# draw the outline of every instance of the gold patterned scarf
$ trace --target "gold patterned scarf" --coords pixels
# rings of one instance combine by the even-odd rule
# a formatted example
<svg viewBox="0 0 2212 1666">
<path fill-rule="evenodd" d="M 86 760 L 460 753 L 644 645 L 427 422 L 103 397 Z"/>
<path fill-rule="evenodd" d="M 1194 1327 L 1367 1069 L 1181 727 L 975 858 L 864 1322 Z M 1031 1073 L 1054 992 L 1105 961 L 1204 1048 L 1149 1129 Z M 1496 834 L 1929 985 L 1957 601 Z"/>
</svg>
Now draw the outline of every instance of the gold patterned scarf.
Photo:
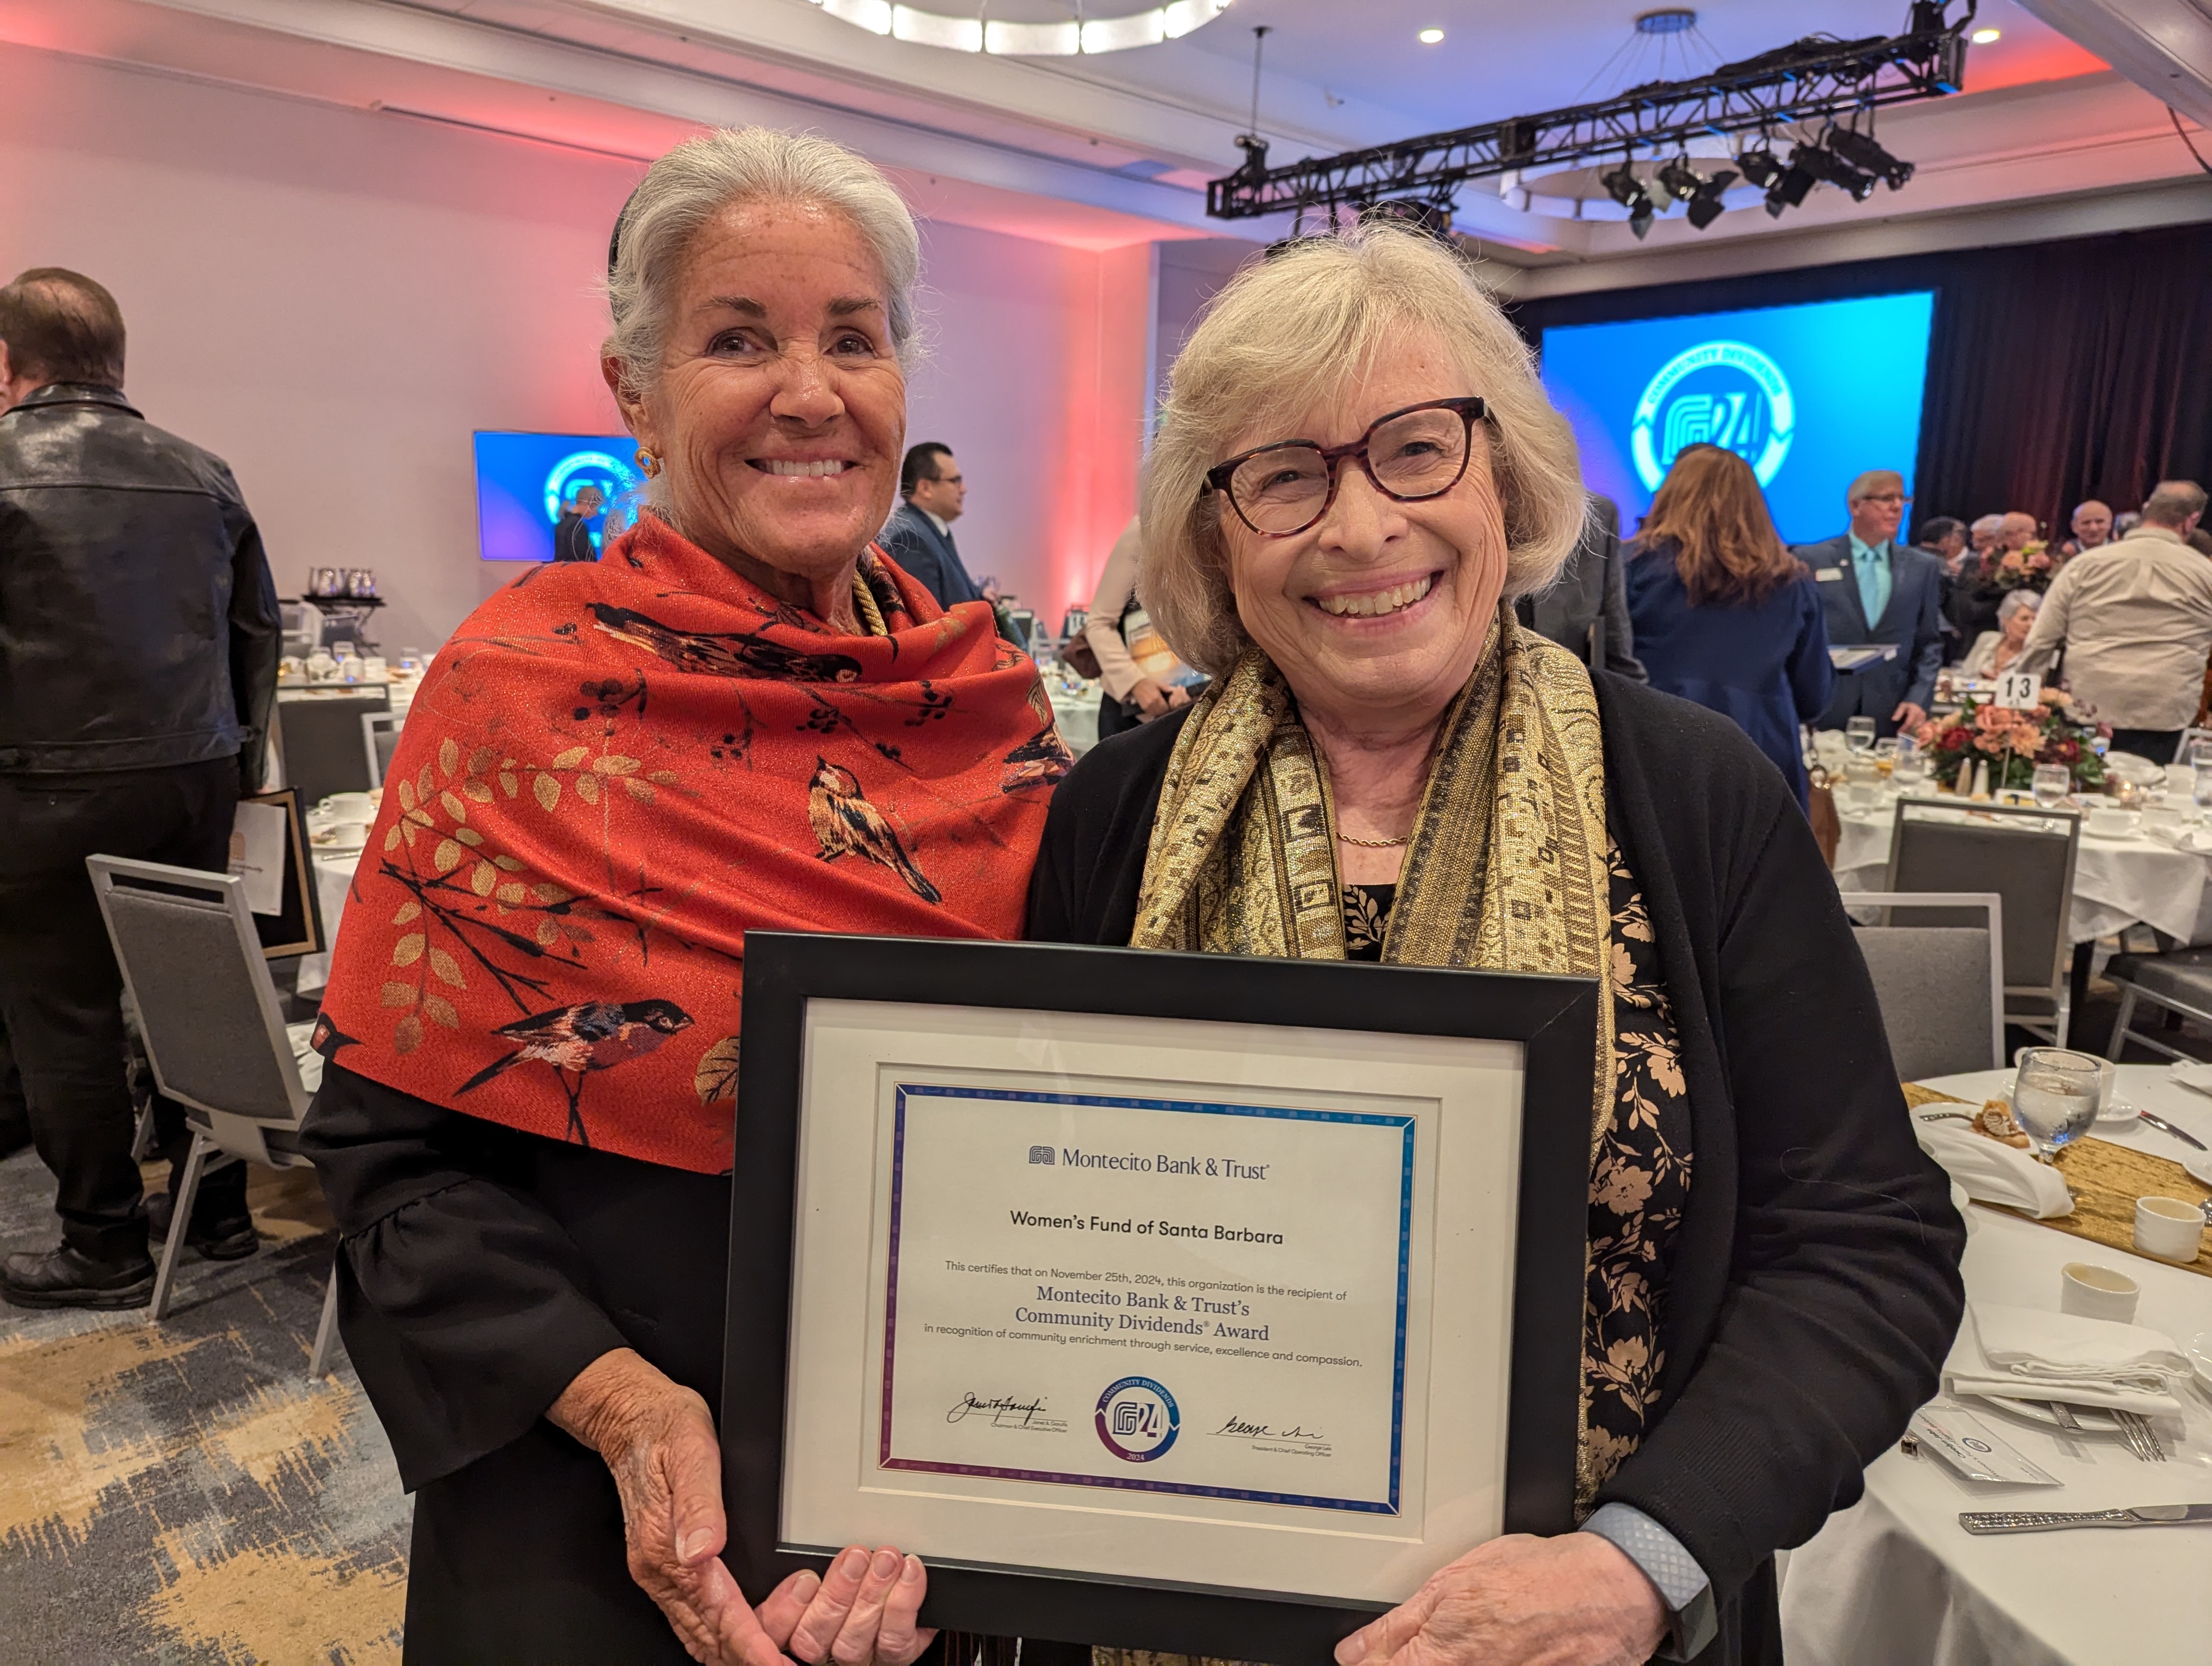
<svg viewBox="0 0 2212 1666">
<path fill-rule="evenodd" d="M 1600 985 L 1591 1104 L 1591 1154 L 1614 1116 L 1616 1085 L 1607 837 L 1601 729 L 1590 677 L 1574 655 L 1519 625 L 1506 606 L 1474 675 L 1447 710 L 1386 930 L 1382 960 L 1390 963 L 1596 977 Z M 1255 647 L 1196 702 L 1172 752 L 1150 840 L 1131 944 L 1136 947 L 1328 959 L 1346 958 L 1334 809 L 1328 777 L 1279 671 Z M 1577 1491 L 1585 1508 L 1597 1485 L 1584 1438 Z M 1579 1425 L 1587 1431 L 1587 1384 Z"/>
<path fill-rule="evenodd" d="M 1596 977 L 1601 1037 L 1593 1073 L 1592 1147 L 1613 1114 L 1609 917 L 1601 744 L 1594 690 L 1580 661 L 1501 611 L 1498 629 L 1475 673 L 1447 711 L 1389 919 L 1382 958 L 1390 963 Z M 1345 949 L 1330 785 L 1285 682 L 1256 647 L 1198 700 L 1172 751 L 1146 855 L 1132 946 L 1340 960 Z"/>
</svg>

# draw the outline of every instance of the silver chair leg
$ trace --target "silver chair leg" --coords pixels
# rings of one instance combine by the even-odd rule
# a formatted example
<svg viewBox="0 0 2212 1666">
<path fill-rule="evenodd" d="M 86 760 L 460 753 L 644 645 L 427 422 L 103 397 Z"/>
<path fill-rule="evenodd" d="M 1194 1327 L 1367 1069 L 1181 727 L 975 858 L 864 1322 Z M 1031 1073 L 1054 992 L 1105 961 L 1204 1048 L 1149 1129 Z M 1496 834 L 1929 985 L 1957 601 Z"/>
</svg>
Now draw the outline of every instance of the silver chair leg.
<svg viewBox="0 0 2212 1666">
<path fill-rule="evenodd" d="M 157 1322 L 165 1318 L 168 1310 L 175 1268 L 181 1251 L 199 1183 L 208 1157 L 219 1149 L 205 1136 L 195 1132 L 177 1194 L 173 1197 L 172 1222 L 163 1249 L 149 1305 L 149 1316 Z"/>
<path fill-rule="evenodd" d="M 2121 1060 L 2137 998 L 2137 992 L 2133 987 L 2123 985 L 2123 993 L 2106 1057 L 2116 1062 Z"/>
<path fill-rule="evenodd" d="M 337 1270 L 335 1260 L 327 1283 L 308 1370 L 309 1378 L 319 1380 L 327 1373 L 332 1344 L 336 1336 L 337 1296 Z"/>
<path fill-rule="evenodd" d="M 155 1097 L 150 1094 L 137 1118 L 131 1150 L 131 1159 L 134 1164 L 143 1162 L 152 1147 L 155 1136 Z"/>
</svg>

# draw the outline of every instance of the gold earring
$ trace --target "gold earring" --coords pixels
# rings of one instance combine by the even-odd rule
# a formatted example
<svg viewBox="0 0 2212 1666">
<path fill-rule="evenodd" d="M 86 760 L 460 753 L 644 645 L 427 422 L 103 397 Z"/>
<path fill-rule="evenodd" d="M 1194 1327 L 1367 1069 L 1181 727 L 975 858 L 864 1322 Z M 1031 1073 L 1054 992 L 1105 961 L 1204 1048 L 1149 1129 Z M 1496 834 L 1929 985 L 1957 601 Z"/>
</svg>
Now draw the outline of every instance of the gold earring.
<svg viewBox="0 0 2212 1666">
<path fill-rule="evenodd" d="M 660 460 L 647 448 L 640 447 L 635 453 L 635 460 L 648 479 L 658 476 L 661 468 Z"/>
</svg>

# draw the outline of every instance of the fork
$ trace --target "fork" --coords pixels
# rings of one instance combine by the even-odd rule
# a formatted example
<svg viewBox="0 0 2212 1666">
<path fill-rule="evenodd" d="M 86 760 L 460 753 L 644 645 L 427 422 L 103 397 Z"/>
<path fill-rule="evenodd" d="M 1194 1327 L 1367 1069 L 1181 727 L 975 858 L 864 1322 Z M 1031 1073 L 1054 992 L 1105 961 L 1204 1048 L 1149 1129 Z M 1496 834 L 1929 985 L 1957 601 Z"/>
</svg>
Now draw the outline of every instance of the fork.
<svg viewBox="0 0 2212 1666">
<path fill-rule="evenodd" d="M 2131 1447 L 2143 1461 L 2162 1462 L 2168 1459 L 2151 1420 L 2142 1414 L 2127 1411 L 2114 1411 L 2112 1414 L 2126 1436 Z"/>
</svg>

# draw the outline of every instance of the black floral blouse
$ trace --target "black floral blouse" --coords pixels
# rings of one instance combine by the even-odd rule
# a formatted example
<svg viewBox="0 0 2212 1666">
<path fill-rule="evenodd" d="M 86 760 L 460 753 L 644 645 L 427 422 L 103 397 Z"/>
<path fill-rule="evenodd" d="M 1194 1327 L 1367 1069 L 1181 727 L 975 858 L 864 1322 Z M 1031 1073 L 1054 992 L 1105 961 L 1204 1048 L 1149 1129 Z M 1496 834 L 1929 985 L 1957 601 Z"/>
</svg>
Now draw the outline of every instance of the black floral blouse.
<svg viewBox="0 0 2212 1666">
<path fill-rule="evenodd" d="M 1675 1029 L 1652 931 L 1637 880 L 1616 847 L 1609 847 L 1612 973 L 1614 989 L 1616 1110 L 1594 1160 L 1589 1192 L 1589 1264 L 1585 1300 L 1584 1359 L 1590 1461 L 1598 1481 L 1609 1476 L 1638 1445 L 1656 1400 L 1665 1359 L 1658 1344 L 1659 1319 L 1691 1177 L 1690 1116 Z M 1396 886 L 1348 885 L 1341 891 L 1348 959 L 1379 961 Z"/>
</svg>

